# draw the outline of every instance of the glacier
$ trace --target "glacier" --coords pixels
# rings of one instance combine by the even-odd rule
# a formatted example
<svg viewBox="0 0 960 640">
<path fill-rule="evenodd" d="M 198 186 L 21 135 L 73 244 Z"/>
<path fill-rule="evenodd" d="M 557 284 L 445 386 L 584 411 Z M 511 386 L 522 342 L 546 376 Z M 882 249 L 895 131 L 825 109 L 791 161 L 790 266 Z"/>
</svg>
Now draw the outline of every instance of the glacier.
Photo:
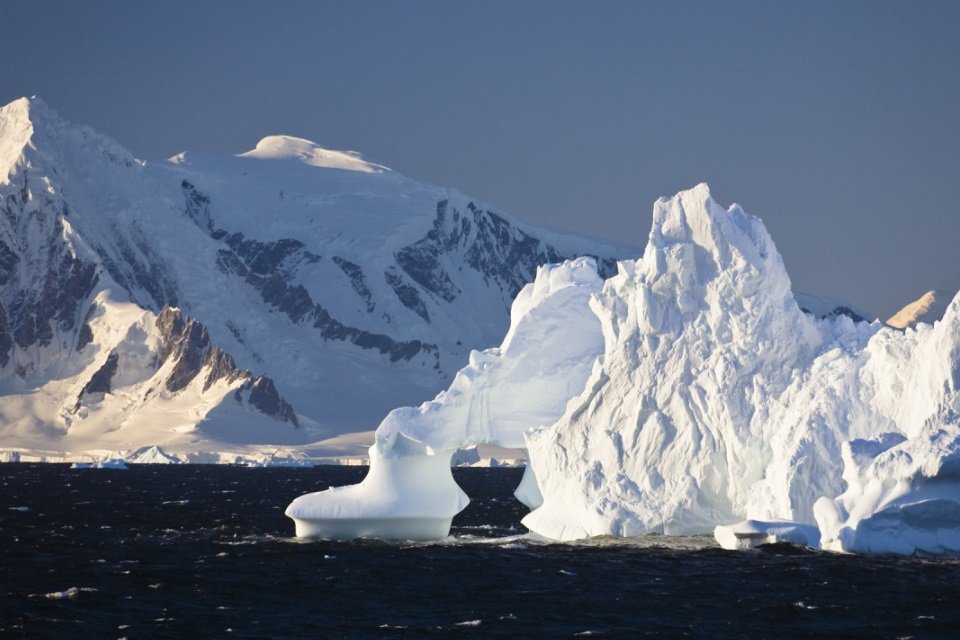
<svg viewBox="0 0 960 640">
<path fill-rule="evenodd" d="M 589 262 L 568 262 L 541 269 L 513 304 L 511 327 L 500 349 L 474 354 L 449 389 L 421 407 L 393 410 L 377 429 L 369 475 L 361 484 L 298 497 L 287 510 L 302 535 L 366 535 L 360 528 L 339 527 L 345 517 L 355 521 L 374 520 L 378 537 L 408 536 L 411 517 L 431 520 L 418 537 L 434 537 L 468 501 L 447 473 L 450 453 L 461 445 L 483 443 L 525 443 L 530 461 L 517 495 L 532 510 L 522 521 L 535 534 L 561 541 L 596 536 L 681 535 L 711 532 L 728 547 L 750 546 L 750 540 L 807 542 L 838 551 L 940 553 L 960 550 L 960 491 L 956 488 L 960 400 L 960 295 L 948 306 L 942 321 L 901 330 L 839 314 L 821 319 L 803 311 L 794 296 L 784 264 L 762 222 L 735 205 L 725 209 L 714 202 L 705 183 L 655 203 L 649 241 L 641 259 L 618 263 L 618 274 L 603 281 L 588 276 Z M 391 531 L 394 517 L 408 528 Z M 550 281 L 566 282 L 564 289 L 551 288 Z M 570 375 L 565 386 L 555 376 Z"/>
</svg>

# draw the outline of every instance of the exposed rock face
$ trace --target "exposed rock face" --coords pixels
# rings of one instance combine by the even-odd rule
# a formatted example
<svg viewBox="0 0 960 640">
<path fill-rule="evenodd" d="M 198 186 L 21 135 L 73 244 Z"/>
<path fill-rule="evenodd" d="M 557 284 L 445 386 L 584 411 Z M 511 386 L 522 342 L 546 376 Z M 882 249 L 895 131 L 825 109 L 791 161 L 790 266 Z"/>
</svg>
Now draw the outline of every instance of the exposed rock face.
<svg viewBox="0 0 960 640">
<path fill-rule="evenodd" d="M 230 356 L 211 344 L 207 329 L 203 324 L 193 319 L 184 318 L 179 309 L 166 307 L 162 310 L 156 322 L 162 339 L 158 352 L 158 368 L 169 360 L 175 363 L 172 371 L 165 383 L 167 389 L 175 393 L 190 384 L 203 370 L 209 370 L 203 386 L 205 391 L 217 380 L 224 379 L 231 381 L 249 374 L 238 369 Z"/>
<path fill-rule="evenodd" d="M 343 271 L 347 275 L 354 290 L 364 301 L 367 311 L 371 312 L 375 310 L 376 305 L 373 299 L 369 288 L 366 283 L 366 278 L 361 266 L 346 259 L 334 255 L 333 260 Z"/>
<path fill-rule="evenodd" d="M 197 320 L 184 317 L 180 310 L 167 307 L 162 310 L 156 322 L 162 338 L 157 355 L 158 368 L 168 361 L 175 362 L 172 371 L 164 383 L 171 393 L 183 389 L 204 372 L 203 391 L 208 390 L 216 381 L 225 380 L 229 383 L 239 380 L 245 381 L 236 391 L 238 401 L 242 399 L 245 392 L 249 404 L 260 412 L 283 422 L 288 422 L 299 428 L 299 423 L 293 409 L 280 395 L 271 379 L 264 376 L 254 377 L 249 371 L 238 368 L 230 355 L 211 344 L 207 328 Z"/>
<path fill-rule="evenodd" d="M 0 201 L 0 298 L 0 368 L 9 363 L 14 346 L 24 349 L 35 345 L 47 347 L 58 333 L 69 334 L 79 322 L 78 314 L 99 280 L 98 265 L 79 258 L 64 241 L 66 206 L 59 200 L 46 193 L 40 197 L 34 195 L 33 181 L 44 184 L 26 169 L 13 177 L 4 189 L 6 195 Z M 26 363 L 22 363 L 19 370 L 25 372 L 33 369 Z"/>
<path fill-rule="evenodd" d="M 821 319 L 832 319 L 845 316 L 856 322 L 872 321 L 876 316 L 868 311 L 854 307 L 847 303 L 833 298 L 808 294 L 794 291 L 794 297 L 798 305 L 803 312 Z"/>
<path fill-rule="evenodd" d="M 453 264 L 464 264 L 480 273 L 486 282 L 505 289 L 511 300 L 525 284 L 533 280 L 537 267 L 544 264 L 560 262 L 572 256 L 562 254 L 559 250 L 513 225 L 503 217 L 491 211 L 481 209 L 471 201 L 466 204 L 466 212 L 461 212 L 446 199 L 437 204 L 433 225 L 424 238 L 397 251 L 395 257 L 398 264 L 408 276 L 423 287 L 449 302 L 455 300 L 462 292 L 453 282 L 444 265 L 444 257 L 459 254 L 463 256 L 463 263 L 454 260 Z M 598 271 L 606 278 L 616 273 L 616 259 L 590 256 L 598 260 Z"/>
<path fill-rule="evenodd" d="M 117 370 L 118 366 L 118 354 L 111 353 L 102 367 L 98 369 L 83 388 L 78 401 L 77 407 L 79 407 L 83 396 L 94 393 L 109 393 L 111 390 L 111 381 Z"/>
<path fill-rule="evenodd" d="M 848 317 L 855 322 L 864 322 L 869 320 L 859 314 L 855 311 L 846 306 L 838 306 L 825 315 L 817 316 L 823 318 L 835 318 L 840 316 L 844 316 Z"/>
<path fill-rule="evenodd" d="M 263 413 L 274 417 L 280 420 L 290 422 L 296 426 L 300 426 L 292 408 L 279 394 L 273 381 L 269 378 L 261 376 L 250 380 L 245 384 L 242 390 L 249 391 L 248 401 L 251 406 L 255 407 Z"/>
<path fill-rule="evenodd" d="M 227 236 L 220 235 L 233 250 L 218 250 L 218 264 L 222 271 L 242 277 L 245 283 L 258 291 L 263 301 L 288 316 L 293 323 L 304 323 L 318 330 L 324 340 L 348 341 L 364 349 L 374 349 L 389 357 L 390 361 L 410 360 L 422 352 L 431 356 L 434 368 L 439 369 L 438 346 L 417 341 L 398 342 L 386 335 L 366 331 L 346 325 L 331 316 L 328 310 L 314 302 L 306 288 L 298 284 L 289 284 L 300 262 L 315 263 L 321 258 L 305 250 L 301 242 L 291 239 L 284 239 L 271 243 L 246 240 L 239 232 Z M 370 309 L 374 306 L 368 289 L 363 295 L 365 287 L 360 266 L 341 258 L 334 258 L 335 262 L 350 277 L 353 288 L 361 294 Z"/>
<path fill-rule="evenodd" d="M 168 393 L 174 396 L 199 380 L 201 393 L 206 393 L 219 381 L 235 389 L 234 397 L 237 402 L 244 403 L 258 412 L 275 419 L 299 427 L 299 421 L 292 407 L 280 395 L 271 379 L 264 376 L 254 376 L 250 371 L 237 367 L 232 357 L 210 341 L 208 328 L 195 319 L 185 317 L 178 308 L 165 307 L 153 321 L 155 345 L 150 362 L 150 373 L 162 374 L 162 379 L 157 380 Z M 150 334 L 134 331 L 134 335 L 143 337 L 139 339 L 129 337 L 111 350 L 104 363 L 93 373 L 80 392 L 72 412 L 76 414 L 85 404 L 89 404 L 91 394 L 106 394 L 114 392 L 114 379 L 120 370 L 121 357 L 133 347 L 150 350 L 146 337 Z M 128 357 L 126 367 L 130 366 Z"/>
</svg>

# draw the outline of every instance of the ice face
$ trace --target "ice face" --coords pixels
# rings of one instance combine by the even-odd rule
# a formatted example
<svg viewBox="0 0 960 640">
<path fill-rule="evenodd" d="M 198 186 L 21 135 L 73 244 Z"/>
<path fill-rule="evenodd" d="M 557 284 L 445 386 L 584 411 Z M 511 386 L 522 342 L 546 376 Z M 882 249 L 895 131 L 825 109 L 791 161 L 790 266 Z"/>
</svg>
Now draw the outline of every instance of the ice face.
<svg viewBox="0 0 960 640">
<path fill-rule="evenodd" d="M 960 328 L 955 323 L 956 300 L 938 325 L 902 332 L 841 317 L 818 321 L 797 311 L 781 261 L 760 222 L 734 207 L 724 212 L 701 187 L 657 204 L 649 244 L 642 260 L 625 265 L 620 275 L 607 281 L 594 306 L 606 334 L 602 364 L 556 424 L 528 434 L 529 458 L 544 502 L 523 521 L 526 526 L 546 537 L 569 539 L 594 535 L 693 534 L 745 518 L 810 525 L 820 520 L 826 547 L 851 550 L 937 553 L 949 548 L 951 504 L 922 502 L 935 485 L 937 501 L 960 498 L 943 474 L 953 456 L 951 426 L 956 424 Z M 876 439 L 890 450 L 875 461 L 866 460 L 865 440 Z M 844 493 L 834 511 L 818 500 Z M 876 543 L 880 530 L 898 542 Z M 902 535 L 887 524 L 897 517 L 902 523 Z"/>
<path fill-rule="evenodd" d="M 380 458 L 446 456 L 460 446 L 489 442 L 514 447 L 521 436 L 529 449 L 529 466 L 517 495 L 533 510 L 522 522 L 537 534 L 560 541 L 600 535 L 694 534 L 712 531 L 724 545 L 739 548 L 773 540 L 815 545 L 818 522 L 824 548 L 897 553 L 960 551 L 960 452 L 960 295 L 938 323 L 901 331 L 841 315 L 818 320 L 798 307 L 780 256 L 761 222 L 735 206 L 725 210 L 713 201 L 705 184 L 656 203 L 649 242 L 641 260 L 620 262 L 619 274 L 600 284 L 582 262 L 544 268 L 514 303 L 511 328 L 500 349 L 474 354 L 449 389 L 430 404 L 391 412 L 378 431 L 371 477 Z M 397 518 L 413 510 L 417 496 L 392 494 Z M 335 513 L 334 492 L 312 498 L 323 518 Z M 364 487 L 359 504 L 372 504 L 388 487 L 371 482 Z"/>
</svg>

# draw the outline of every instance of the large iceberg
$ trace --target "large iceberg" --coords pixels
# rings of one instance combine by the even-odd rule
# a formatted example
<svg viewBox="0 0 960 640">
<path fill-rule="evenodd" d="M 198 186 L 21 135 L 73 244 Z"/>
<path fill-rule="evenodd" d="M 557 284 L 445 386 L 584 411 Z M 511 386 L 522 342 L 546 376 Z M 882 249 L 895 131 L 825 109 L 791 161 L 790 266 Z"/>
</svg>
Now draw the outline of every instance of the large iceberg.
<svg viewBox="0 0 960 640">
<path fill-rule="evenodd" d="M 847 551 L 940 552 L 960 550 L 960 466 L 956 434 L 960 429 L 960 298 L 954 300 L 940 322 L 903 331 L 843 316 L 818 319 L 798 306 L 782 261 L 762 222 L 735 205 L 726 210 L 713 202 L 706 184 L 655 203 L 650 239 L 641 260 L 620 262 L 619 274 L 601 283 L 588 259 L 544 268 L 514 303 L 511 329 L 500 348 L 474 355 L 448 391 L 418 408 L 394 410 L 381 424 L 371 454 L 371 472 L 361 485 L 302 497 L 287 509 L 301 535 L 325 535 L 338 519 L 437 517 L 445 524 L 467 501 L 445 468 L 455 448 L 482 443 L 528 447 L 529 466 L 517 494 L 533 511 L 522 521 L 531 530 L 551 539 L 568 540 L 600 535 L 691 534 L 713 531 L 736 547 L 739 539 L 816 539 L 811 526 L 818 523 L 823 547 Z M 396 489 L 398 480 L 382 470 L 409 463 L 421 476 L 410 491 Z"/>
</svg>

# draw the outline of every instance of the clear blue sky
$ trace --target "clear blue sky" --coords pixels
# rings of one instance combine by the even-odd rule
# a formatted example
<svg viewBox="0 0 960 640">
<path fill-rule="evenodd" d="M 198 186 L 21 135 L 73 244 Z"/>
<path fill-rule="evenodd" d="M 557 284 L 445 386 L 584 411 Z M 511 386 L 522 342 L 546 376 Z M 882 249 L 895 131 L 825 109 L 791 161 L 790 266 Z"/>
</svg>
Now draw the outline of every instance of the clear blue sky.
<svg viewBox="0 0 960 640">
<path fill-rule="evenodd" d="M 37 93 L 69 120 L 90 125 L 116 139 L 141 159 L 162 159 L 185 149 L 242 153 L 268 133 L 304 136 L 330 148 L 354 149 L 411 177 L 465 191 L 524 220 L 643 245 L 654 199 L 707 180 L 720 204 L 738 203 L 764 219 L 799 290 L 838 296 L 884 316 L 931 288 L 960 289 L 960 2 L 396 2 L 53 2 L 0 2 L 0 103 Z"/>
</svg>

